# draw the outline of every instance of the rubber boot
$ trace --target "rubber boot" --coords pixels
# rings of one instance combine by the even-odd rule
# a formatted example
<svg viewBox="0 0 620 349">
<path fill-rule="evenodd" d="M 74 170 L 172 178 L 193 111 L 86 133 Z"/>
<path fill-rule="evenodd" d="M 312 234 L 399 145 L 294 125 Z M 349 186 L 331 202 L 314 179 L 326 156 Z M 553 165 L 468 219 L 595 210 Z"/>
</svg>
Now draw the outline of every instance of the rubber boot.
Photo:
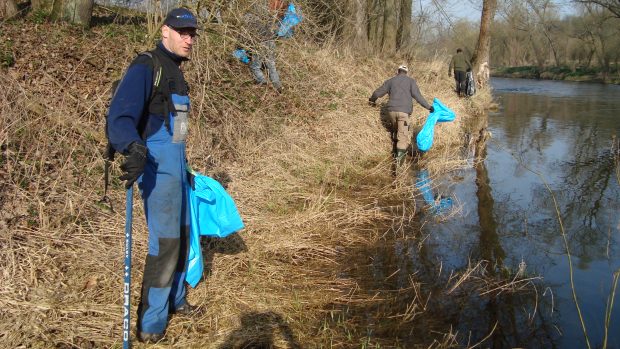
<svg viewBox="0 0 620 349">
<path fill-rule="evenodd" d="M 395 161 L 397 166 L 401 166 L 405 159 L 406 155 L 406 150 L 397 149 L 395 156 L 394 155 Z"/>
</svg>

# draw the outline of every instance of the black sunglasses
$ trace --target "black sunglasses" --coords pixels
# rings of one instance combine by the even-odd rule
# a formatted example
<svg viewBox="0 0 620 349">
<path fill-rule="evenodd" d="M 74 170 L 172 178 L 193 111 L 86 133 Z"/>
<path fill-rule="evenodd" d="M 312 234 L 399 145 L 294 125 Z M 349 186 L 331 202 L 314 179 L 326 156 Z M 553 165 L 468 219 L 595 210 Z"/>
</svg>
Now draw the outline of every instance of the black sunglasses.
<svg viewBox="0 0 620 349">
<path fill-rule="evenodd" d="M 172 29 L 180 35 L 182 39 L 190 38 L 194 39 L 198 34 L 195 29 L 191 28 L 184 28 L 176 29 L 178 28 L 169 27 Z"/>
</svg>

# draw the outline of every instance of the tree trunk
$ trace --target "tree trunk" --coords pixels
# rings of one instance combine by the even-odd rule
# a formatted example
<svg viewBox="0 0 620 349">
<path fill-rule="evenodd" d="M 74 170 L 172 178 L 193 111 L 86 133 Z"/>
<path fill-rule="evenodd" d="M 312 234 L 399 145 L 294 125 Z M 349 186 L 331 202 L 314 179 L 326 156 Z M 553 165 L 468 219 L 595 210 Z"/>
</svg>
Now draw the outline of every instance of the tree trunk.
<svg viewBox="0 0 620 349">
<path fill-rule="evenodd" d="M 0 0 L 0 18 L 10 18 L 14 16 L 18 13 L 18 10 L 14 0 Z"/>
<path fill-rule="evenodd" d="M 385 7 L 384 16 L 383 31 L 382 52 L 395 52 L 396 49 L 398 24 L 397 19 L 397 7 L 401 1 L 398 0 L 385 0 Z"/>
<path fill-rule="evenodd" d="M 477 44 L 471 62 L 473 66 L 474 74 L 477 74 L 481 65 L 486 62 L 489 65 L 490 40 L 491 36 L 490 30 L 497 6 L 497 0 L 483 0 L 483 7 L 481 17 L 479 36 Z"/>
<path fill-rule="evenodd" d="M 92 15 L 94 0 L 55 0 L 52 11 L 52 18 L 57 19 L 64 20 L 71 23 L 81 25 L 85 27 L 89 27 Z"/>
<path fill-rule="evenodd" d="M 376 49 L 380 49 L 382 41 L 383 35 L 384 4 L 385 0 L 369 0 L 368 5 L 369 10 L 368 19 L 368 36 L 370 44 Z"/>
<path fill-rule="evenodd" d="M 538 73 L 542 72 L 544 68 L 545 64 L 545 59 L 548 55 L 548 52 L 544 50 L 543 45 L 540 44 L 538 40 L 537 40 L 531 36 L 530 37 L 530 41 L 532 48 L 533 49 L 536 61 L 536 64 L 538 68 Z"/>
<path fill-rule="evenodd" d="M 33 11 L 37 11 L 49 14 L 52 12 L 52 8 L 54 5 L 54 0 L 31 0 L 31 4 L 32 8 Z"/>
<path fill-rule="evenodd" d="M 347 18 L 345 22 L 345 40 L 349 40 L 351 47 L 364 51 L 367 46 L 368 42 L 366 27 L 366 0 L 349 0 L 349 3 L 347 7 Z"/>
<path fill-rule="evenodd" d="M 411 45 L 412 18 L 412 0 L 400 0 L 400 15 L 398 35 L 398 50 L 404 50 L 408 49 Z"/>
</svg>

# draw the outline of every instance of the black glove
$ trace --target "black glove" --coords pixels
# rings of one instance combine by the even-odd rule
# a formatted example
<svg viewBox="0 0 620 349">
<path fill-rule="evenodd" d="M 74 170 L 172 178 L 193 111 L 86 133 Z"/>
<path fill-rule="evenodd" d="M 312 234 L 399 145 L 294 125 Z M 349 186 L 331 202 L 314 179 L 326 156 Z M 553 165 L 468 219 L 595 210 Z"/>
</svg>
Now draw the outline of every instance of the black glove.
<svg viewBox="0 0 620 349">
<path fill-rule="evenodd" d="M 429 112 L 432 113 L 434 112 L 434 108 L 432 105 L 429 109 Z"/>
<path fill-rule="evenodd" d="M 212 178 L 219 182 L 222 186 L 223 188 L 227 189 L 230 182 L 232 182 L 232 179 L 228 173 L 224 171 L 220 171 L 213 174 Z"/>
<path fill-rule="evenodd" d="M 128 190 L 138 178 L 144 171 L 147 159 L 147 149 L 144 145 L 134 142 L 129 145 L 127 154 L 125 157 L 125 161 L 121 164 L 120 168 L 124 173 L 119 178 L 126 181 L 125 186 Z"/>
</svg>

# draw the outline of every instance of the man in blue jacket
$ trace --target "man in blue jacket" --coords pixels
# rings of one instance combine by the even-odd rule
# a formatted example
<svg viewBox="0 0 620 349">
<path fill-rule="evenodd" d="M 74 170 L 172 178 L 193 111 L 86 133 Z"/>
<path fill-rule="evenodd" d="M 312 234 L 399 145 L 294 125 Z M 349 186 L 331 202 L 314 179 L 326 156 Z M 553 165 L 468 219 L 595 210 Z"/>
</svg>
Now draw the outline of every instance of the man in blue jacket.
<svg viewBox="0 0 620 349">
<path fill-rule="evenodd" d="M 111 102 L 108 117 L 108 137 L 114 149 L 126 157 L 121 167 L 124 173 L 120 178 L 126 181 L 127 189 L 137 180 L 143 200 L 149 234 L 148 247 L 137 321 L 138 339 L 143 342 L 158 342 L 163 338 L 170 313 L 188 314 L 194 309 L 186 300 L 185 276 L 187 265 L 189 222 L 186 191 L 183 186 L 188 185 L 185 150 L 188 131 L 189 98 L 188 87 L 180 67 L 183 62 L 189 60 L 198 27 L 196 17 L 186 8 L 177 8 L 169 12 L 161 29 L 161 40 L 152 51 L 137 56 L 127 70 Z"/>
<path fill-rule="evenodd" d="M 433 108 L 423 97 L 415 80 L 408 76 L 408 67 L 404 65 L 398 66 L 397 75 L 385 81 L 382 86 L 375 90 L 369 100 L 369 105 L 374 106 L 377 99 L 387 94 L 389 95 L 387 106 L 392 135 L 393 147 L 393 155 L 397 165 L 401 164 L 406 155 L 407 150 L 411 142 L 410 125 L 409 118 L 413 110 L 413 104 L 412 99 L 415 99 L 421 106 L 433 113 Z"/>
</svg>

